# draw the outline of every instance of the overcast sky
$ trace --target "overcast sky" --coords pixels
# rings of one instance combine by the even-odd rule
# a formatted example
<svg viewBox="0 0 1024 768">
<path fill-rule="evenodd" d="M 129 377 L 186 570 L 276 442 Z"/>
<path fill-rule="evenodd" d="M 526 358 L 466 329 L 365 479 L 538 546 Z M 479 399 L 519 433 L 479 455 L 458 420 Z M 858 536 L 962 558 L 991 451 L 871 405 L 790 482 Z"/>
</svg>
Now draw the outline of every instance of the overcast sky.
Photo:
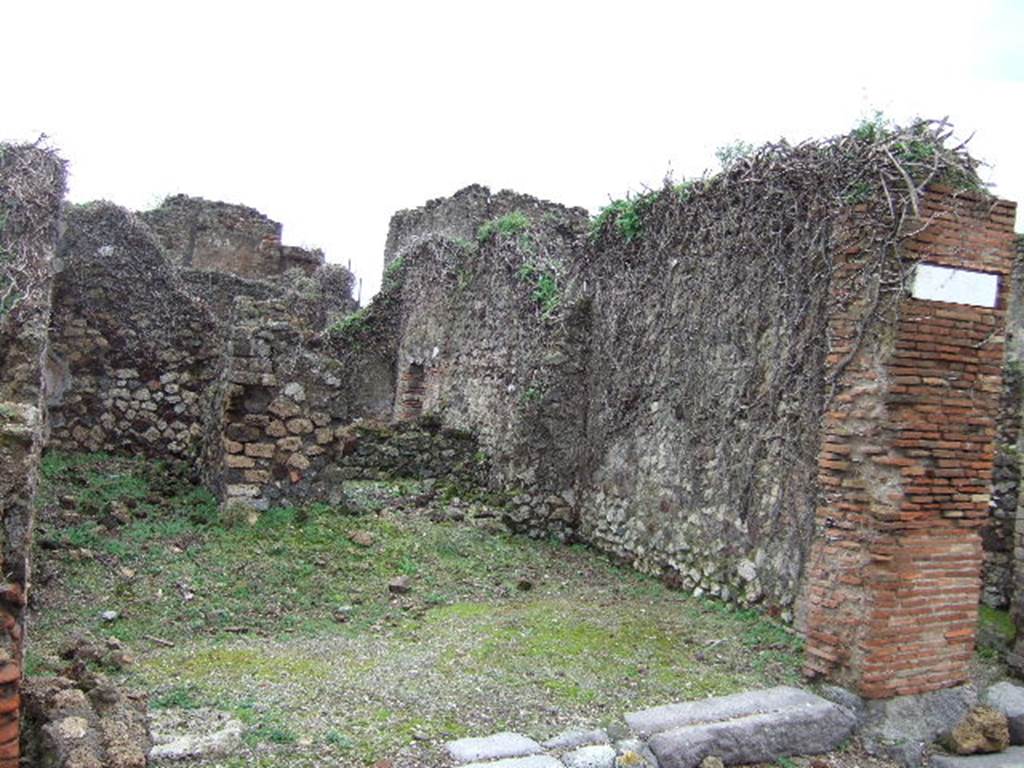
<svg viewBox="0 0 1024 768">
<path fill-rule="evenodd" d="M 0 99 L 0 140 L 30 140 L 45 132 L 70 162 L 70 199 L 77 201 L 105 198 L 135 209 L 152 208 L 166 195 L 178 192 L 251 205 L 283 223 L 286 243 L 322 247 L 331 261 L 350 263 L 364 282 L 363 299 L 377 289 L 389 215 L 477 181 L 595 210 L 611 197 L 658 184 L 669 170 L 679 179 L 718 167 L 713 150 L 737 139 L 756 144 L 784 136 L 792 141 L 844 132 L 877 109 L 896 119 L 950 116 L 977 156 L 992 164 L 987 174 L 1001 196 L 1024 202 L 1024 1 L 692 2 L 431 1 L 321 2 L 190 2 L 36 2 L 6 2 L 3 13 L 5 72 Z"/>
</svg>

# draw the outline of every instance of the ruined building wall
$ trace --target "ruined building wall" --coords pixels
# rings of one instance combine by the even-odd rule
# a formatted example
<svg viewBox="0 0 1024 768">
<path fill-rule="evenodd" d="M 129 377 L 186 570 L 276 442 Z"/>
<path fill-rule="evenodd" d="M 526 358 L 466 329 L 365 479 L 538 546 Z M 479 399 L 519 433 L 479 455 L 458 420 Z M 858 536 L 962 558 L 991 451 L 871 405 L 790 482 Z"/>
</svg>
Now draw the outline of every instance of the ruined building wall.
<svg viewBox="0 0 1024 768">
<path fill-rule="evenodd" d="M 571 208 L 507 190 L 492 193 L 488 188 L 480 185 L 471 185 L 448 197 L 431 200 L 421 207 L 397 211 L 391 219 L 384 252 L 385 269 L 406 251 L 433 237 L 441 237 L 459 244 L 476 243 L 479 227 L 483 224 L 515 211 L 520 211 L 537 224 L 559 221 L 586 221 L 589 214 L 582 208 Z"/>
<path fill-rule="evenodd" d="M 775 178 L 770 195 L 738 194 L 727 180 L 682 205 L 671 189 L 644 201 L 642 237 L 603 231 L 589 248 L 569 253 L 561 268 L 561 312 L 531 327 L 528 312 L 509 298 L 536 249 L 519 237 L 481 247 L 476 256 L 493 258 L 476 284 L 472 250 L 433 238 L 405 251 L 395 416 L 436 413 L 447 423 L 475 432 L 494 454 L 497 476 L 517 465 L 520 479 L 551 465 L 573 485 L 554 499 L 571 510 L 563 521 L 544 512 L 524 493 L 524 528 L 548 531 L 565 521 L 573 534 L 688 589 L 770 607 L 809 632 L 808 671 L 839 678 L 872 697 L 928 691 L 963 681 L 974 638 L 982 556 L 980 529 L 987 523 L 1002 376 L 1003 327 L 1012 254 L 1013 204 L 934 185 L 921 199 L 922 213 L 893 235 L 881 204 L 818 208 L 797 176 L 792 190 Z M 906 298 L 917 261 L 998 275 L 1001 304 L 991 308 Z M 567 415 L 559 430 L 544 432 L 509 396 L 526 370 L 544 385 L 530 390 L 540 404 L 547 386 L 569 396 L 551 411 Z M 539 455 L 520 450 L 515 437 L 528 425 Z M 577 451 L 568 461 L 541 459 L 570 446 Z"/>
<path fill-rule="evenodd" d="M 236 299 L 227 333 L 226 356 L 212 403 L 203 465 L 208 484 L 219 492 L 225 506 L 261 510 L 272 506 L 316 500 L 340 503 L 346 457 L 356 448 L 356 434 L 347 429 L 356 419 L 389 420 L 394 399 L 394 361 L 397 322 L 394 313 L 381 311 L 388 303 L 387 287 L 374 306 L 342 329 L 312 327 L 301 303 L 279 299 L 257 301 L 245 296 Z"/>
<path fill-rule="evenodd" d="M 429 240 L 406 253 L 397 357 L 398 377 L 394 414 L 403 419 L 423 413 L 438 415 L 446 426 L 473 432 L 492 458 L 493 482 L 515 496 L 507 514 L 514 527 L 536 534 L 572 535 L 576 527 L 576 477 L 583 446 L 586 401 L 582 371 L 587 315 L 585 308 L 576 305 L 572 288 L 564 282 L 585 233 L 585 221 L 563 209 L 535 219 L 521 232 L 487 238 L 472 247 L 442 239 Z M 537 297 L 539 274 L 561 281 L 559 306 L 545 306 Z M 543 231 L 546 226 L 561 229 L 561 234 Z"/>
<path fill-rule="evenodd" d="M 0 768 L 16 768 L 20 763 L 20 690 L 25 633 L 24 614 L 31 579 L 30 554 L 34 518 L 33 505 L 40 455 L 45 438 L 46 418 L 43 367 L 47 352 L 47 329 L 50 320 L 52 271 L 65 179 L 64 163 L 51 152 L 34 146 L 0 145 L 0 521 L 3 527 L 2 551 L 4 580 L 0 600 Z"/>
<path fill-rule="evenodd" d="M 250 278 L 225 271 L 251 259 L 254 236 L 245 241 L 225 235 L 218 240 L 218 258 L 196 257 L 207 269 L 175 267 L 186 258 L 176 250 L 180 233 L 165 217 L 181 210 L 224 228 L 223 211 L 238 213 L 238 228 L 250 234 L 256 225 L 279 235 L 280 227 L 252 210 L 190 198 L 173 198 L 153 216 L 137 215 L 106 202 L 68 208 L 67 228 L 59 246 L 63 268 L 56 280 L 56 306 L 47 372 L 52 384 L 49 405 L 53 426 L 52 445 L 63 449 L 129 451 L 153 457 L 186 459 L 204 468 L 210 464 L 208 444 L 220 442 L 218 403 L 222 401 L 229 339 L 237 322 L 247 327 L 248 319 L 235 316 L 238 301 L 286 303 L 290 320 L 301 332 L 318 331 L 353 309 L 351 272 L 341 267 L 319 263 L 309 272 L 294 269 L 278 274 L 279 260 L 248 271 L 261 274 Z M 162 226 L 169 253 L 145 220 L 148 216 Z M 207 238 L 214 224 L 206 223 Z"/>
<path fill-rule="evenodd" d="M 65 449 L 121 451 L 156 457 L 197 458 L 202 433 L 203 399 L 216 379 L 223 352 L 220 333 L 211 313 L 188 291 L 166 259 L 151 232 L 134 214 L 106 202 L 68 207 L 67 228 L 59 247 L 63 267 L 55 282 L 55 305 L 48 368 L 53 385 L 50 395 L 53 446 Z"/>
<path fill-rule="evenodd" d="M 292 268 L 311 273 L 324 264 L 323 252 L 282 245 L 282 225 L 251 208 L 181 195 L 168 197 L 158 208 L 140 214 L 141 218 L 152 228 L 171 262 L 182 267 L 225 272 L 245 277 L 258 278 L 282 274 Z"/>
<path fill-rule="evenodd" d="M 920 218 L 908 220 L 902 252 L 907 260 L 986 273 L 998 277 L 999 291 L 995 307 L 922 299 L 900 292 L 891 319 L 869 338 L 860 337 L 850 315 L 858 305 L 830 316 L 830 334 L 835 340 L 829 360 L 848 360 L 840 380 L 840 389 L 825 415 L 823 443 L 818 463 L 823 496 L 817 512 L 817 534 L 808 572 L 807 672 L 831 676 L 873 698 L 924 692 L 966 681 L 973 652 L 981 581 L 982 548 L 980 531 L 988 519 L 1003 357 L 1004 325 L 1013 255 L 1014 204 L 934 186 L 923 198 Z M 864 256 L 855 249 L 845 254 L 848 265 Z"/>
</svg>

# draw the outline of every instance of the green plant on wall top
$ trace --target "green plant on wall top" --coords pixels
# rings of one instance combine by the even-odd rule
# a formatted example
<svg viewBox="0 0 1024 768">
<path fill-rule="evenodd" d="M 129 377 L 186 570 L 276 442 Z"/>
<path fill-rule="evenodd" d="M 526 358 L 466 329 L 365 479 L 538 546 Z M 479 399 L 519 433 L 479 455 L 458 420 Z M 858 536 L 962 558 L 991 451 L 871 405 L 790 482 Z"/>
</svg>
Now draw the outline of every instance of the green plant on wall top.
<svg viewBox="0 0 1024 768">
<path fill-rule="evenodd" d="M 887 117 L 880 111 L 875 111 L 872 115 L 861 120 L 848 136 L 859 144 L 876 145 L 917 183 L 923 174 L 915 169 L 922 169 L 925 174 L 931 174 L 939 165 L 938 156 L 943 150 L 943 144 L 952 132 L 937 133 L 932 121 L 916 119 L 906 128 L 901 127 L 893 120 Z M 946 166 L 934 180 L 946 183 L 958 189 L 985 192 L 985 186 L 973 171 L 967 173 L 963 169 Z M 847 196 L 847 202 L 862 202 L 868 195 L 855 193 Z"/>
<path fill-rule="evenodd" d="M 627 198 L 614 200 L 602 209 L 591 223 L 591 235 L 596 238 L 608 225 L 613 225 L 627 243 L 632 241 L 640 236 L 643 226 L 644 217 L 651 208 L 660 193 L 653 191 L 637 196 L 628 195 Z M 681 186 L 687 196 L 690 188 Z M 680 191 L 681 199 L 685 199 L 684 192 Z"/>
<path fill-rule="evenodd" d="M 531 222 L 528 216 L 520 210 L 516 210 L 484 223 L 479 228 L 477 234 L 477 241 L 483 242 L 491 239 L 497 235 L 514 236 L 525 232 L 530 226 Z"/>
</svg>

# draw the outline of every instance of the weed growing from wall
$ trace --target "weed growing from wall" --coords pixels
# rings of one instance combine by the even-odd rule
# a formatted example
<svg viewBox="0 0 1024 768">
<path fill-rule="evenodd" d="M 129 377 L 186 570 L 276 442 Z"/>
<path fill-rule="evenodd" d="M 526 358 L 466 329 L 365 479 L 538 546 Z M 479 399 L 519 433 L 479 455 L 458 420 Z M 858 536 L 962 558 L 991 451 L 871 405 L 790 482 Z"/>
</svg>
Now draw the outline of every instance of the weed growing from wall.
<svg viewBox="0 0 1024 768">
<path fill-rule="evenodd" d="M 628 196 L 624 199 L 614 200 L 602 209 L 592 222 L 591 229 L 591 234 L 594 239 L 609 226 L 614 226 L 625 242 L 629 243 L 640 236 L 645 218 L 661 191 L 655 191 L 636 196 Z"/>
<path fill-rule="evenodd" d="M 533 286 L 532 298 L 536 301 L 541 310 L 542 316 L 546 318 L 552 316 L 558 309 L 561 301 L 557 276 L 553 269 L 545 269 L 531 262 L 522 263 L 516 275 L 522 280 Z"/>
<path fill-rule="evenodd" d="M 477 238 L 480 243 L 491 239 L 498 235 L 509 237 L 525 233 L 530 226 L 531 222 L 528 216 L 521 211 L 517 210 L 487 222 L 480 226 L 477 233 Z"/>
<path fill-rule="evenodd" d="M 358 334 L 366 328 L 367 313 L 366 308 L 363 308 L 333 323 L 327 330 L 331 335 L 345 335 L 349 336 Z"/>
</svg>

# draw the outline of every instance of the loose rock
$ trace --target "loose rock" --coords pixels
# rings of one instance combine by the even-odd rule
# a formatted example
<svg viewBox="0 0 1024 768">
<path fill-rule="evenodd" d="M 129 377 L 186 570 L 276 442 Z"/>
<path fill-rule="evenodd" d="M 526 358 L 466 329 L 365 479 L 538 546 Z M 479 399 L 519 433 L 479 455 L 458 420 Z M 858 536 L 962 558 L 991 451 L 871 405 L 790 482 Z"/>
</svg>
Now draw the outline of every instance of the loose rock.
<svg viewBox="0 0 1024 768">
<path fill-rule="evenodd" d="M 944 745 L 951 751 L 960 755 L 1001 752 L 1009 746 L 1009 730 L 1006 716 L 992 707 L 979 706 L 972 709 L 952 730 L 943 740 Z"/>
</svg>

